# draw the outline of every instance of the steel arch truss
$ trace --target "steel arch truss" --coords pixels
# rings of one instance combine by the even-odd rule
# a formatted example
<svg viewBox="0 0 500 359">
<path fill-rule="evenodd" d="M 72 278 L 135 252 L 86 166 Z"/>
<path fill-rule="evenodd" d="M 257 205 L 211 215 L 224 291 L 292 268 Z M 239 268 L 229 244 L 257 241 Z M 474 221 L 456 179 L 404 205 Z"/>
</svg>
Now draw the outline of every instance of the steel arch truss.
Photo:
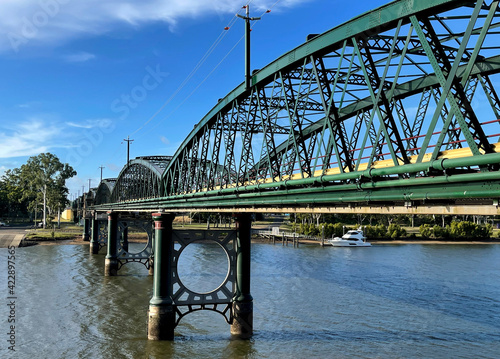
<svg viewBox="0 0 500 359">
<path fill-rule="evenodd" d="M 397 167 L 441 158 L 447 150 L 468 148 L 473 157 L 495 152 L 494 144 L 500 134 L 499 99 L 490 78 L 500 70 L 498 31 L 499 23 L 498 1 L 423 1 L 418 2 L 396 1 L 317 37 L 286 55 L 288 63 L 280 68 L 285 56 L 254 75 L 254 85 L 249 92 L 238 88 L 221 101 L 197 126 L 177 152 L 164 175 L 164 197 L 234 188 L 243 192 L 250 186 L 276 182 L 293 184 L 294 180 L 360 171 L 382 167 L 392 167 L 397 178 L 407 178 L 412 175 Z M 470 156 L 447 151 L 450 156 Z M 352 182 L 352 178 L 343 181 L 339 176 L 339 183 Z M 428 176 L 425 172 L 416 176 Z"/>
<path fill-rule="evenodd" d="M 232 321 L 232 302 L 235 291 L 236 281 L 236 256 L 235 243 L 237 235 L 237 231 L 233 230 L 213 230 L 207 231 L 185 230 L 173 230 L 174 247 L 172 271 L 172 277 L 173 293 L 172 297 L 176 312 L 176 326 L 184 316 L 190 313 L 201 310 L 211 310 L 219 313 L 223 315 L 230 325 Z M 218 287 L 211 292 L 203 293 L 198 293 L 186 287 L 179 277 L 178 267 L 179 259 L 184 249 L 193 242 L 203 242 L 201 243 L 213 242 L 220 246 L 224 251 L 227 258 L 228 268 L 226 277 Z"/>
<path fill-rule="evenodd" d="M 116 181 L 115 185 L 111 194 L 111 203 L 121 202 L 131 200 L 154 198 L 161 196 L 163 191 L 161 178 L 164 171 L 171 159 L 171 156 L 149 156 L 147 157 L 138 157 L 130 162 L 122 170 Z"/>
<path fill-rule="evenodd" d="M 95 204 L 97 205 L 109 203 L 111 202 L 111 195 L 116 182 L 116 179 L 103 179 L 99 185 L 96 192 L 95 200 Z"/>
<path fill-rule="evenodd" d="M 99 208 L 141 209 L 262 210 L 270 207 L 295 209 L 321 205 L 326 208 L 340 204 L 427 203 L 431 201 L 450 201 L 500 198 L 499 168 L 500 163 L 500 98 L 495 87 L 499 83 L 500 63 L 500 23 L 499 0 L 396 0 L 314 37 L 253 74 L 250 89 L 241 84 L 217 103 L 185 139 L 163 171 L 155 171 L 148 160 L 133 160 L 120 174 L 112 194 L 111 204 Z"/>
</svg>

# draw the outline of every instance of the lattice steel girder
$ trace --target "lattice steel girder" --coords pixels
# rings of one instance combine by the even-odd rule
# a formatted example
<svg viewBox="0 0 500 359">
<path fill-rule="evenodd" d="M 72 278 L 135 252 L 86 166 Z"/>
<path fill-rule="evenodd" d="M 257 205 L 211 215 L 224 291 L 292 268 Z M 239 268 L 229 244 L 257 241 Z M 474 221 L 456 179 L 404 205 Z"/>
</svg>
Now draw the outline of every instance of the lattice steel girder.
<svg viewBox="0 0 500 359">
<path fill-rule="evenodd" d="M 123 168 L 118 177 L 111 193 L 111 201 L 116 202 L 129 199 L 148 198 L 160 197 L 163 193 L 162 184 L 162 177 L 163 171 L 159 165 L 153 162 L 140 158 L 136 158 Z M 166 157 L 164 162 L 170 162 L 170 157 Z"/>
<path fill-rule="evenodd" d="M 479 75 L 478 77 L 492 109 L 497 119 L 500 119 L 500 99 L 491 81 L 487 75 Z"/>
<path fill-rule="evenodd" d="M 269 174 L 274 182 L 280 175 L 280 168 L 278 159 L 276 155 L 276 147 L 274 139 L 275 133 L 275 126 L 273 126 L 273 118 L 269 112 L 269 106 L 263 107 L 262 104 L 267 102 L 266 94 L 263 89 L 259 91 L 258 101 L 259 110 L 261 114 L 261 123 L 263 131 L 264 137 L 263 150 L 264 154 L 263 157 L 267 163 L 269 171 L 264 170 L 262 172 L 264 175 Z M 258 167 L 257 171 L 261 169 Z"/>
<path fill-rule="evenodd" d="M 450 103 L 453 114 L 457 119 L 463 131 L 463 133 L 474 155 L 481 155 L 480 149 L 487 153 L 491 152 L 490 144 L 466 96 L 463 86 L 460 81 L 456 76 L 456 72 L 460 62 L 457 58 L 452 65 L 446 56 L 439 40 L 430 22 L 427 18 L 419 18 L 412 16 L 411 20 L 426 52 L 432 66 L 443 89 L 443 93 L 442 100 L 445 96 Z M 470 33 L 475 23 L 475 20 L 470 22 L 457 56 L 461 58 L 470 37 Z M 422 150 L 419 158 L 424 155 Z M 434 127 L 429 129 L 432 133 Z M 482 5 L 482 0 L 477 3 Z M 478 143 L 475 142 L 477 137 Z"/>
<path fill-rule="evenodd" d="M 290 148 L 294 148 L 294 152 L 299 164 L 301 171 L 302 177 L 311 177 L 312 173 L 310 160 L 305 143 L 305 139 L 302 133 L 302 124 L 299 112 L 298 101 L 299 97 L 298 97 L 290 78 L 288 78 L 287 74 L 281 73 L 283 95 L 285 96 L 285 101 L 290 123 L 290 133 L 288 143 Z M 301 86 L 303 80 L 307 83 L 307 77 L 301 79 L 300 84 Z M 302 65 L 305 66 L 306 62 Z"/>
<path fill-rule="evenodd" d="M 222 185 L 227 185 L 230 183 L 235 183 L 238 175 L 234 156 L 235 156 L 234 149 L 235 139 L 238 128 L 232 127 L 224 131 L 224 136 L 225 146 L 226 152 L 224 158 L 224 168 L 229 169 L 223 176 L 223 181 Z M 235 100 L 230 116 L 233 123 L 238 123 L 238 104 Z"/>
<path fill-rule="evenodd" d="M 465 174 L 425 178 L 390 180 L 375 182 L 366 182 L 360 185 L 354 184 L 348 184 L 333 186 L 316 186 L 304 188 L 299 186 L 292 187 L 281 190 L 277 189 L 255 192 L 237 193 L 233 190 L 211 196 L 210 194 L 203 194 L 203 201 L 198 200 L 199 194 L 152 200 L 148 203 L 138 202 L 137 206 L 144 209 L 151 205 L 152 209 L 160 206 L 167 209 L 177 208 L 177 210 L 194 208 L 219 209 L 230 207 L 246 207 L 250 211 L 255 208 L 290 206 L 341 205 L 345 203 L 363 203 L 375 205 L 392 201 L 416 201 L 458 199 L 500 198 L 500 185 L 498 181 L 498 174 L 493 172 L 479 174 Z M 134 202 L 125 205 L 129 208 L 134 208 Z M 117 204 L 116 209 L 120 210 L 120 204 Z M 467 191 L 462 190 L 466 187 Z"/>
<path fill-rule="evenodd" d="M 421 97 L 413 125 L 410 131 L 412 135 L 409 140 L 409 151 L 412 155 L 417 149 L 417 139 L 420 135 L 421 131 L 427 111 L 433 91 L 432 88 L 424 89 Z"/>
<path fill-rule="evenodd" d="M 401 156 L 403 164 L 410 163 L 395 121 L 392 112 L 393 109 L 384 91 L 383 83 L 385 76 L 385 72 L 382 79 L 379 76 L 374 62 L 366 43 L 366 39 L 362 37 L 358 39 L 353 39 L 353 43 L 360 58 L 366 78 L 370 78 L 369 82 L 373 85 L 368 87 L 374 104 L 378 104 L 380 100 L 380 105 L 376 107 L 380 122 L 380 127 L 383 131 L 395 166 L 399 165 L 398 157 Z M 373 152 L 372 159 L 378 154 Z"/>
<path fill-rule="evenodd" d="M 288 140 L 282 138 L 284 143 L 275 142 L 272 158 L 266 145 L 258 143 L 254 148 L 262 148 L 261 155 L 255 166 L 247 170 L 246 178 L 253 178 L 255 173 L 263 180 L 268 180 L 272 175 L 269 168 L 269 159 L 274 158 L 279 165 L 281 173 L 294 173 L 299 169 L 304 174 L 303 163 L 309 165 L 311 175 L 316 166 L 311 166 L 311 161 L 329 154 L 317 151 L 317 156 L 304 161 L 304 156 L 297 156 L 296 138 L 303 142 L 302 153 L 313 157 L 312 149 L 325 147 L 317 134 L 322 130 L 318 123 L 318 116 L 321 112 L 327 113 L 321 97 L 321 89 L 329 84 L 336 96 L 345 95 L 349 96 L 338 107 L 338 123 L 354 118 L 355 113 L 369 111 L 373 114 L 373 108 L 385 107 L 387 113 L 391 113 L 392 103 L 428 89 L 442 87 L 442 83 L 438 78 L 440 73 L 427 75 L 427 70 L 432 67 L 428 63 L 420 64 L 405 58 L 405 70 L 409 65 L 412 69 L 403 75 L 414 80 L 398 84 L 393 69 L 398 65 L 398 72 L 402 68 L 395 58 L 406 51 L 410 55 L 415 55 L 412 50 L 419 51 L 418 55 L 419 62 L 423 57 L 417 43 L 417 38 L 413 36 L 407 39 L 403 47 L 402 38 L 392 31 L 401 23 L 408 27 L 411 16 L 431 17 L 445 11 L 467 5 L 466 1 L 436 0 L 417 1 L 395 1 L 316 37 L 257 72 L 252 79 L 253 87 L 258 88 L 265 92 L 266 101 L 259 95 L 260 108 L 252 130 L 261 132 L 270 138 L 268 130 L 271 124 L 276 123 L 275 127 L 288 134 Z M 349 64 L 348 57 L 355 52 L 346 54 L 344 63 L 335 67 L 330 65 L 341 57 L 339 52 L 351 38 L 364 36 L 368 38 L 369 46 L 375 43 L 374 37 L 384 37 L 383 42 L 392 38 L 391 46 L 392 50 L 377 51 L 372 66 L 375 72 L 388 63 L 392 67 L 387 79 L 394 79 L 393 83 L 380 79 L 379 83 L 384 90 L 392 86 L 387 98 L 389 104 L 388 108 L 382 100 L 374 103 L 372 95 L 367 97 L 366 89 L 359 89 L 348 81 L 354 81 L 359 87 L 361 71 L 359 63 L 351 64 L 353 69 L 347 70 Z M 189 147 L 192 142 L 189 138 L 200 136 L 205 126 L 216 127 L 217 117 L 220 113 L 234 113 L 235 103 L 248 108 L 250 99 L 249 92 L 240 86 L 219 102 L 214 108 L 195 128 L 181 147 Z M 460 29 L 454 33 L 448 30 L 437 38 L 444 58 L 449 59 L 450 53 L 457 54 L 455 63 L 469 57 L 468 49 L 456 51 L 454 46 L 449 46 L 446 42 L 461 38 L 464 33 Z M 326 58 L 329 63 L 325 65 L 323 80 L 327 83 L 311 89 L 309 93 L 302 91 L 307 87 L 311 87 L 314 69 L 306 60 L 312 58 Z M 482 62 L 470 61 L 471 77 L 474 72 L 482 74 L 499 72 L 496 67 L 485 67 L 497 59 L 486 59 L 476 52 L 475 56 Z M 297 98 L 292 101 L 283 101 L 283 96 L 277 96 L 273 91 L 277 73 L 281 74 L 282 86 Z M 189 166 L 188 157 L 179 149 L 172 163 L 167 171 L 181 170 Z M 172 189 L 170 193 L 179 193 L 179 185 L 185 177 L 166 173 L 164 179 L 169 179 L 168 188 Z M 229 132 L 241 131 L 242 127 L 248 121 L 228 121 L 224 126 L 230 126 L 223 136 L 227 138 Z M 290 123 L 283 125 L 283 116 L 279 116 L 280 122 L 266 122 L 264 116 L 277 117 L 280 112 L 295 116 Z M 387 142 L 387 148 L 396 148 L 393 157 L 402 156 L 403 142 L 397 147 L 392 142 Z M 236 181 L 229 178 L 236 172 L 228 170 L 225 174 L 227 179 L 224 186 L 235 185 Z M 233 145 L 224 147 L 225 162 L 234 149 Z M 194 181 L 198 186 L 206 181 L 196 168 L 199 180 Z M 472 33 L 479 36 L 481 28 L 472 26 Z M 466 70 L 458 67 L 455 75 L 461 79 L 460 70 L 464 75 Z M 296 124 L 300 125 L 300 133 L 291 130 Z M 397 129 L 400 125 L 395 120 L 392 128 Z M 386 135 L 386 139 L 394 141 L 395 136 Z M 210 152 L 217 148 L 210 142 Z M 234 163 L 239 163 L 241 157 L 235 159 L 233 152 Z M 422 129 L 422 123 L 411 128 Z M 420 74 L 421 78 L 414 78 L 415 74 Z M 337 81 L 336 85 L 332 87 L 332 81 Z M 264 178 L 266 167 L 268 178 Z M 290 108 L 299 110 L 291 113 Z M 351 80 L 342 82 L 345 77 Z M 309 117 L 313 111 L 315 117 Z M 385 35 L 389 29 L 390 36 Z M 287 157 L 289 161 L 280 160 Z M 429 142 L 423 147 L 428 148 Z M 205 165 L 202 160 L 199 165 Z M 443 91 L 445 98 L 447 92 Z"/>
<path fill-rule="evenodd" d="M 321 98 L 325 116 L 325 124 L 323 127 L 323 134 L 327 127 L 329 131 L 328 145 L 325 155 L 325 162 L 327 165 L 330 161 L 332 150 L 335 153 L 340 171 L 343 172 L 347 169 L 350 172 L 354 170 L 354 166 L 353 161 L 350 155 L 348 144 L 348 137 L 342 123 L 339 118 L 337 106 L 333 97 L 333 90 L 335 86 L 330 87 L 323 60 L 320 58 L 315 59 L 312 57 L 311 62 L 313 66 L 313 70 L 316 76 L 318 88 L 320 89 Z M 326 168 L 323 165 L 323 170 Z"/>
<path fill-rule="evenodd" d="M 405 83 L 402 83 L 395 87 L 394 96 L 396 100 L 405 98 L 415 94 L 428 92 L 428 102 L 432 93 L 429 89 L 437 89 L 439 85 L 436 75 L 430 75 L 423 78 L 416 79 Z M 476 76 L 482 73 L 487 74 L 500 72 L 500 56 L 498 56 L 475 63 L 472 69 L 471 76 Z M 372 102 L 370 98 L 365 98 L 354 104 L 345 107 L 338 112 L 342 121 L 347 120 L 357 113 L 362 112 L 369 114 L 365 111 L 371 110 Z M 322 129 L 323 119 L 303 129 L 303 134 L 306 138 L 316 132 Z M 414 136 L 419 136 L 425 114 L 419 109 L 420 116 L 415 121 L 413 130 Z M 376 132 L 372 126 L 370 127 L 365 115 L 365 122 L 370 134 L 371 142 L 373 145 L 377 145 L 376 136 Z M 282 153 L 286 150 L 286 144 L 279 144 L 276 149 L 277 154 Z M 466 69 L 466 65 L 462 65 L 457 72 L 457 76 L 462 78 Z M 416 148 L 416 138 L 414 138 L 415 143 L 409 150 Z M 370 116 L 368 114 L 368 121 Z"/>
<path fill-rule="evenodd" d="M 245 126 L 242 132 L 242 152 L 240 158 L 240 163 L 238 175 L 238 184 L 243 184 L 246 180 L 253 180 L 248 177 L 248 169 L 253 167 L 254 161 L 252 145 L 252 140 L 253 132 L 247 130 L 250 128 L 249 123 L 254 123 L 256 119 L 258 107 L 258 94 L 255 90 L 251 96 L 251 100 L 245 112 L 241 112 L 240 115 L 245 115 Z"/>
</svg>

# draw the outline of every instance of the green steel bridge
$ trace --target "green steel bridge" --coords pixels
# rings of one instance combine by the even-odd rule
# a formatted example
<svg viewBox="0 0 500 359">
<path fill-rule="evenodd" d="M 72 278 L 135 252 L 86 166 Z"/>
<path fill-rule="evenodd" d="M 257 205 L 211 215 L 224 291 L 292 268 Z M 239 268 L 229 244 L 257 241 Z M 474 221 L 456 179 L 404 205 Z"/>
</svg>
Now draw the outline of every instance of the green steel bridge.
<svg viewBox="0 0 500 359">
<path fill-rule="evenodd" d="M 105 179 L 85 197 L 85 209 L 92 211 L 91 254 L 107 244 L 105 275 L 115 275 L 120 267 L 127 262 L 141 262 L 154 272 L 154 286 L 148 314 L 148 339 L 174 339 L 174 328 L 184 315 L 199 310 L 211 310 L 221 313 L 231 325 L 231 333 L 242 338 L 251 337 L 253 330 L 253 301 L 250 291 L 251 212 L 273 212 L 374 213 L 499 214 L 500 182 L 500 99 L 495 88 L 499 84 L 500 60 L 500 23 L 499 0 L 397 0 L 318 35 L 309 35 L 305 43 L 248 76 L 246 81 L 220 100 L 196 125 L 173 156 L 149 156 L 136 158 L 127 164 L 116 179 Z M 228 262 L 228 276 L 217 289 L 209 293 L 200 293 L 185 286 L 179 278 L 177 264 L 182 251 L 191 243 L 203 240 L 215 242 L 225 251 Z M 176 231 L 172 229 L 173 213 L 188 211 L 236 212 L 237 229 L 213 231 Z M 141 253 L 128 252 L 127 229 L 134 217 L 125 212 L 152 212 L 155 225 L 154 237 L 149 216 L 148 244 Z M 86 218 L 84 233 L 88 238 L 90 218 Z M 99 212 L 108 212 L 107 226 Z"/>
<path fill-rule="evenodd" d="M 197 124 L 173 156 L 154 156 L 137 158 L 124 167 L 117 179 L 103 181 L 95 191 L 95 210 L 172 211 L 207 211 L 344 212 L 357 211 L 419 213 L 472 213 L 497 214 L 500 195 L 500 100 L 495 88 L 500 70 L 500 43 L 498 1 L 422 0 L 398 0 L 359 16 L 322 34 L 307 36 L 307 41 L 260 70 L 253 70 L 249 87 L 243 83 L 218 102 Z"/>
</svg>

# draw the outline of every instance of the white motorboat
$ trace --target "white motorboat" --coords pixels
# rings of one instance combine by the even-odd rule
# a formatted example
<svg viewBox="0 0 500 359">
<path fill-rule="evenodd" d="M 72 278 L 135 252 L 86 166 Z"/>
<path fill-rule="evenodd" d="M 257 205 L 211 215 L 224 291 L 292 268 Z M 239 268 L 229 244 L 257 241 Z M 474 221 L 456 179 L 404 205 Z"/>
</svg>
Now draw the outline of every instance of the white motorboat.
<svg viewBox="0 0 500 359">
<path fill-rule="evenodd" d="M 327 241 L 331 245 L 335 247 L 367 247 L 371 246 L 371 243 L 367 242 L 362 230 L 358 229 L 359 230 L 350 230 L 341 237 L 335 237 Z"/>
</svg>

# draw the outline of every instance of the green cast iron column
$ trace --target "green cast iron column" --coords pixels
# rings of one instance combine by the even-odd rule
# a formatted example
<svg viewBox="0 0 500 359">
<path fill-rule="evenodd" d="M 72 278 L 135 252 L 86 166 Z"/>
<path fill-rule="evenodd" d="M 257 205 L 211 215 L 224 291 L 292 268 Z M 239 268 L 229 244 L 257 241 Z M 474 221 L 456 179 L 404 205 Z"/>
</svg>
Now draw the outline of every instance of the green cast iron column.
<svg viewBox="0 0 500 359">
<path fill-rule="evenodd" d="M 90 254 L 98 254 L 99 248 L 99 222 L 97 218 L 97 214 L 95 214 L 92 218 L 91 234 L 90 247 Z"/>
<path fill-rule="evenodd" d="M 82 237 L 83 241 L 89 241 L 90 237 L 90 233 L 91 217 L 86 216 L 84 219 L 84 223 Z"/>
<path fill-rule="evenodd" d="M 124 228 L 122 235 L 122 246 L 123 250 L 127 251 L 128 253 L 129 249 L 128 234 L 128 226 Z"/>
<path fill-rule="evenodd" d="M 253 299 L 250 293 L 251 271 L 251 214 L 245 213 L 237 215 L 236 219 L 237 223 L 238 233 L 236 249 L 237 254 L 236 263 L 237 267 L 236 274 L 236 292 L 233 301 L 233 322 L 231 326 L 231 334 L 239 338 L 244 339 L 250 338 L 253 334 Z"/>
<path fill-rule="evenodd" d="M 154 262 L 153 292 L 153 296 L 150 302 L 148 314 L 148 340 L 174 340 L 175 316 L 175 311 L 172 299 L 173 288 L 172 279 L 172 273 L 174 242 L 172 236 L 172 222 L 176 215 L 168 213 L 154 213 L 153 218 L 155 222 Z"/>
<path fill-rule="evenodd" d="M 108 237 L 107 254 L 105 260 L 105 276 L 116 276 L 118 269 L 117 249 L 117 245 L 118 237 L 117 239 L 118 225 L 118 212 L 108 212 Z"/>
</svg>

